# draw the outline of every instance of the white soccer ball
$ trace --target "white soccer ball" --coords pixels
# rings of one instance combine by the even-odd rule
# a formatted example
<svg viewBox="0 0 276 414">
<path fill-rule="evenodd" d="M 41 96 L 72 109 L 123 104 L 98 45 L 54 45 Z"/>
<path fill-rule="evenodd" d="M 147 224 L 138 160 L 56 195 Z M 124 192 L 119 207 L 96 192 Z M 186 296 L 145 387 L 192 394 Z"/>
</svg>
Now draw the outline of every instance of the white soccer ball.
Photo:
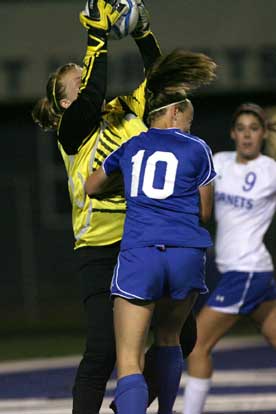
<svg viewBox="0 0 276 414">
<path fill-rule="evenodd" d="M 113 40 L 118 40 L 126 36 L 132 32 L 135 28 L 137 24 L 139 16 L 139 12 L 136 0 L 120 0 L 120 3 L 126 5 L 127 7 L 126 11 L 123 14 L 115 24 L 112 28 L 110 32 L 109 38 Z"/>
</svg>

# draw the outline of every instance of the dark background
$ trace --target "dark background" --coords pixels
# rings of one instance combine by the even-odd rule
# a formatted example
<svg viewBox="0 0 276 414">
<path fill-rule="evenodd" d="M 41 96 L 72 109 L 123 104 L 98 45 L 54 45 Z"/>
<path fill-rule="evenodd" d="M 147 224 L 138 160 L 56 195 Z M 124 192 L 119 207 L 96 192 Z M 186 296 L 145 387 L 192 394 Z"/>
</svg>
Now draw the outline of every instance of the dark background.
<svg viewBox="0 0 276 414">
<path fill-rule="evenodd" d="M 49 133 L 41 134 L 33 124 L 30 115 L 33 102 L 20 105 L 2 105 L 0 109 L 3 119 L 1 123 L 2 138 L 1 169 L 2 182 L 1 225 L 2 232 L 1 245 L 2 264 L 1 269 L 1 316 L 4 330 L 11 331 L 33 326 L 37 329 L 74 328 L 80 327 L 79 284 L 75 272 L 73 250 L 73 238 L 71 228 L 70 203 L 67 191 L 67 184 L 62 161 L 56 146 L 55 138 Z M 204 138 L 209 144 L 214 152 L 233 149 L 232 143 L 228 135 L 229 117 L 237 103 L 250 100 L 267 106 L 273 103 L 273 96 L 247 94 L 242 95 L 193 97 L 196 112 L 193 129 L 194 134 Z M 269 248 L 275 259 L 275 222 L 268 234 L 267 240 Z M 41 159 L 41 143 L 38 139 L 38 134 L 47 148 L 46 160 Z M 214 233 L 214 224 L 210 223 L 209 230 Z M 45 161 L 45 169 L 39 165 Z"/>
<path fill-rule="evenodd" d="M 79 297 L 79 283 L 75 271 L 69 199 L 67 192 L 67 183 L 62 161 L 51 133 L 43 133 L 32 122 L 31 111 L 36 99 L 43 95 L 48 72 L 58 65 L 75 57 L 80 64 L 85 46 L 85 36 L 79 27 L 75 13 L 82 8 L 83 2 L 73 0 L 66 3 L 66 11 L 59 10 L 57 16 L 64 15 L 65 29 L 70 23 L 69 38 L 78 37 L 78 42 L 72 45 L 72 52 L 61 54 L 57 50 L 67 50 L 60 18 L 44 15 L 48 4 L 54 7 L 52 2 L 41 1 L 41 15 L 37 3 L 30 1 L 0 1 L 0 25 L 6 34 L 2 37 L 0 49 L 0 67 L 1 211 L 1 278 L 0 315 L 2 335 L 31 331 L 36 332 L 78 330 L 83 329 L 83 318 Z M 168 11 L 166 1 L 147 2 L 152 15 L 155 30 L 166 51 L 183 44 L 187 48 L 208 52 L 219 64 L 218 80 L 214 85 L 191 97 L 195 107 L 195 117 L 192 132 L 206 140 L 214 152 L 233 149 L 229 134 L 231 114 L 240 103 L 250 101 L 268 107 L 275 105 L 276 79 L 276 45 L 275 28 L 268 27 L 271 16 L 276 15 L 275 1 L 268 2 L 271 7 L 264 12 L 262 0 L 236 0 L 232 2 L 221 0 L 174 1 Z M 111 46 L 109 77 L 109 96 L 129 91 L 137 85 L 142 74 L 141 65 L 134 46 L 122 41 Z M 266 237 L 267 243 L 275 262 L 276 256 L 276 227 L 275 220 Z M 34 10 L 41 19 L 23 20 L 29 16 L 25 10 Z M 40 55 L 46 56 L 41 74 L 37 60 Z M 33 65 L 28 60 L 31 52 L 36 69 L 32 73 Z M 214 221 L 209 224 L 210 232 L 214 233 Z M 263 30 L 257 29 L 258 17 Z M 58 1 L 54 3 L 59 7 L 65 2 Z M 13 21 L 7 23 L 13 14 Z M 226 63 L 225 56 L 231 56 Z M 59 33 L 62 40 L 57 41 Z M 165 24 L 167 15 L 170 20 Z M 21 26 L 14 24 L 20 21 Z M 241 31 L 241 21 L 244 26 Z"/>
</svg>

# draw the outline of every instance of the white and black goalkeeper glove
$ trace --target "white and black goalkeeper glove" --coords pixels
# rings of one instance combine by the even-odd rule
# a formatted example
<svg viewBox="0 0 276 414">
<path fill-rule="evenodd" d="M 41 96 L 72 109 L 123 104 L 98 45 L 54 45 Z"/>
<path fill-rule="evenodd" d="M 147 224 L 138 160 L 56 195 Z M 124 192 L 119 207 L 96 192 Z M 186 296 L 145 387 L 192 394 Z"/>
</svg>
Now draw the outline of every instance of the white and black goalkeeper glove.
<svg viewBox="0 0 276 414">
<path fill-rule="evenodd" d="M 151 31 L 150 28 L 150 16 L 149 12 L 146 8 L 143 0 L 136 0 L 139 12 L 139 16 L 138 21 L 136 27 L 132 33 L 131 34 L 134 39 L 140 39 L 146 36 Z"/>
</svg>

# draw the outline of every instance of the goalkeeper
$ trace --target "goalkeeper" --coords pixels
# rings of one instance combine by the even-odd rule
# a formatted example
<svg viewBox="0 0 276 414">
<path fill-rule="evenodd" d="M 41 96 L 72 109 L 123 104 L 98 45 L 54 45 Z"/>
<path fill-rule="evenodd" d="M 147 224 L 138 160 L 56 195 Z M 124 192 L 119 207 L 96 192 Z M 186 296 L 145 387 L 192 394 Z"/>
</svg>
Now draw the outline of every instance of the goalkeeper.
<svg viewBox="0 0 276 414">
<path fill-rule="evenodd" d="M 125 141 L 146 129 L 143 119 L 145 110 L 144 82 L 130 95 L 115 98 L 103 107 L 106 94 L 108 36 L 110 29 L 124 11 L 124 7 L 117 0 L 97 0 L 88 4 L 89 15 L 80 14 L 80 19 L 88 34 L 87 47 L 82 68 L 74 63 L 65 64 L 50 75 L 47 85 L 47 95 L 36 103 L 32 113 L 34 121 L 45 130 L 56 130 L 58 147 L 63 158 L 68 177 L 68 186 L 72 207 L 72 221 L 75 240 L 75 253 L 81 285 L 82 298 L 87 321 L 87 330 L 85 350 L 77 372 L 73 389 L 73 414 L 98 414 L 103 400 L 106 384 L 115 365 L 115 343 L 114 339 L 112 303 L 110 299 L 110 285 L 122 235 L 125 213 L 125 201 L 122 195 L 119 181 L 100 199 L 91 199 L 85 195 L 84 184 L 88 176 L 101 165 L 105 158 Z M 149 25 L 148 15 L 141 0 L 138 1 L 140 17 L 132 36 L 141 54 L 146 72 L 160 54 L 158 45 Z M 152 365 L 156 363 L 156 347 L 151 347 L 146 357 L 145 377 L 148 382 L 150 391 L 150 401 L 156 396 L 154 372 Z M 184 328 L 183 335 L 185 342 L 183 350 L 185 355 L 190 353 L 196 338 L 196 328 L 192 314 Z"/>
</svg>

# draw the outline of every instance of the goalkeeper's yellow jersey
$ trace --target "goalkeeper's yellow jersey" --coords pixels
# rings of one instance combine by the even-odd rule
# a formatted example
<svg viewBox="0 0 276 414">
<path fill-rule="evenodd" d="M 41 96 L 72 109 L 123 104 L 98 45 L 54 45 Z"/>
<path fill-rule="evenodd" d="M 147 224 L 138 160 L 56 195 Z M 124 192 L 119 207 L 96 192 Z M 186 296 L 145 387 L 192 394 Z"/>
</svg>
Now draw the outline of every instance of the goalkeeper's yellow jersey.
<svg viewBox="0 0 276 414">
<path fill-rule="evenodd" d="M 106 157 L 123 143 L 132 137 L 147 129 L 142 120 L 145 106 L 144 90 L 145 82 L 134 91 L 132 95 L 119 97 L 115 98 L 106 105 L 99 127 L 83 143 L 76 154 L 72 155 L 66 154 L 61 144 L 58 143 L 59 149 L 62 155 L 68 175 L 68 183 L 69 191 L 72 207 L 72 222 L 76 249 L 85 246 L 98 246 L 111 244 L 121 240 L 125 215 L 125 211 L 126 207 L 124 198 L 120 195 L 112 196 L 109 198 L 101 199 L 89 198 L 85 193 L 84 188 L 84 184 L 87 178 L 92 172 L 100 166 Z"/>
</svg>

